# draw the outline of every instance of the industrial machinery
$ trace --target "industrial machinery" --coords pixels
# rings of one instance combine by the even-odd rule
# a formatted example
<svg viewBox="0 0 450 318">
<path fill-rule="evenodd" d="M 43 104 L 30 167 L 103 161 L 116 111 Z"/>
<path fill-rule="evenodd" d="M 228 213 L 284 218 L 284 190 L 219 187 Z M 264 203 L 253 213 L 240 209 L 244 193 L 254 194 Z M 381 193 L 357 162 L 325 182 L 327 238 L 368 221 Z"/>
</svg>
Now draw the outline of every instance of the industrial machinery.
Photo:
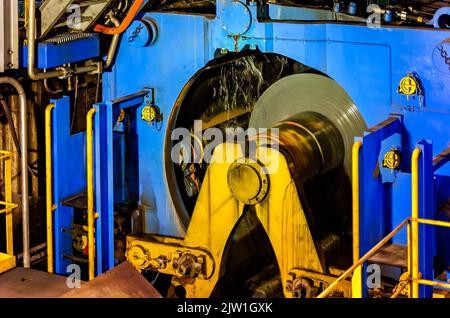
<svg viewBox="0 0 450 318">
<path fill-rule="evenodd" d="M 450 8 L 446 2 L 424 1 L 150 1 L 29 1 L 1 9 L 17 13 L 16 29 L 8 27 L 1 42 L 0 71 L 42 83 L 48 104 L 42 114 L 45 173 L 45 210 L 45 215 L 47 272 L 66 275 L 71 264 L 80 266 L 83 280 L 91 280 L 127 260 L 165 296 L 172 297 L 220 297 L 232 295 L 246 297 L 449 297 L 450 283 L 450 166 Z M 26 101 L 21 103 L 20 145 L 22 180 L 37 169 L 27 163 Z M 23 264 L 29 267 L 28 182 L 22 181 Z M 4 196 L 5 212 L 15 209 L 11 196 Z M 21 93 L 20 84 L 9 80 Z"/>
</svg>

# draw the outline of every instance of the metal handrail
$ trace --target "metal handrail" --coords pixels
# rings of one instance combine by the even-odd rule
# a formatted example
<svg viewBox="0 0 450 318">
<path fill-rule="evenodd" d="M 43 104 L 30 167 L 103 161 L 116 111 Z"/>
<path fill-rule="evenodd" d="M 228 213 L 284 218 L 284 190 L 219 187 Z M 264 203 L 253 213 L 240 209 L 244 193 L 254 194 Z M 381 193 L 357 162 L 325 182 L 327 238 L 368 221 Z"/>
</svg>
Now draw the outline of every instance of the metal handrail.
<svg viewBox="0 0 450 318">
<path fill-rule="evenodd" d="M 408 244 L 408 250 L 410 247 L 411 264 L 410 262 L 411 268 L 410 274 L 412 279 L 410 292 L 413 298 L 418 298 L 419 296 L 418 284 L 417 280 L 419 275 L 419 264 L 418 239 L 418 235 L 419 227 L 417 222 L 413 222 L 411 226 L 411 248 Z M 412 219 L 418 219 L 419 215 L 419 177 L 418 173 L 419 167 L 419 160 L 421 153 L 421 148 L 416 147 L 412 153 L 411 166 L 411 187 L 412 195 Z"/>
<path fill-rule="evenodd" d="M 4 160 L 4 201 L 0 201 L 1 206 L 2 205 L 6 207 L 0 210 L 0 214 L 5 213 L 6 220 L 5 224 L 6 228 L 6 251 L 8 255 L 12 256 L 14 255 L 13 248 L 13 227 L 12 210 L 19 206 L 12 202 L 12 189 L 11 162 L 11 158 L 14 154 L 14 152 L 0 151 L 0 160 Z"/>
<path fill-rule="evenodd" d="M 95 239 L 94 235 L 95 227 L 94 222 L 95 218 L 94 209 L 94 189 L 93 182 L 94 184 L 93 169 L 94 164 L 93 161 L 93 118 L 97 110 L 94 108 L 92 108 L 88 111 L 86 119 L 87 123 L 86 134 L 87 156 L 87 196 L 88 230 L 88 252 L 89 274 L 89 280 L 94 279 L 95 275 Z"/>
<path fill-rule="evenodd" d="M 362 146 L 362 141 L 356 141 L 353 146 L 352 151 L 352 220 L 353 242 L 353 262 L 357 262 L 359 258 L 360 252 L 360 245 L 359 210 L 359 153 Z M 362 279 L 362 267 L 360 266 L 356 268 L 354 273 L 352 277 L 352 298 L 362 298 L 362 291 L 361 284 L 359 283 Z"/>
<path fill-rule="evenodd" d="M 441 226 L 450 228 L 450 222 L 440 221 L 427 219 L 411 218 L 407 218 L 402 222 L 391 232 L 348 269 L 323 291 L 316 298 L 324 298 L 330 294 L 338 284 L 349 276 L 354 270 L 360 266 L 378 251 L 382 247 L 406 225 L 410 226 L 415 223 L 428 224 L 428 225 Z M 426 280 L 418 278 L 409 278 L 411 283 L 423 284 L 442 287 L 450 289 L 450 284 L 448 284 L 441 282 Z M 412 244 L 408 244 L 408 248 L 411 248 Z M 412 268 L 408 268 L 409 273 Z M 418 294 L 417 297 L 413 297 L 418 299 Z"/>
<path fill-rule="evenodd" d="M 356 262 L 340 276 L 321 293 L 316 298 L 324 298 L 331 293 L 338 284 L 349 276 L 354 270 L 360 266 L 371 257 L 382 247 L 406 225 L 409 223 L 409 219 L 407 219 L 402 222 L 390 233 L 378 243 L 362 257 Z"/>
<path fill-rule="evenodd" d="M 45 148 L 46 152 L 45 156 L 46 164 L 46 211 L 47 233 L 47 269 L 49 273 L 54 273 L 54 267 L 53 265 L 54 261 L 53 236 L 53 213 L 56 209 L 56 205 L 53 205 L 52 188 L 52 157 L 51 152 L 52 148 L 51 144 L 52 140 L 51 125 L 51 113 L 55 105 L 50 103 L 45 110 Z"/>
<path fill-rule="evenodd" d="M 408 225 L 408 248 L 408 272 L 410 275 L 405 285 L 394 293 L 391 298 L 397 297 L 406 286 L 410 286 L 409 296 L 413 298 L 418 298 L 419 294 L 418 285 L 422 284 L 441 287 L 450 289 L 450 284 L 436 281 L 426 280 L 419 278 L 419 246 L 418 241 L 419 223 L 450 228 L 450 222 L 426 219 L 419 218 L 419 177 L 418 175 L 421 150 L 418 146 L 413 151 L 411 163 L 412 167 L 412 216 L 406 219 L 362 257 L 358 259 L 359 251 L 359 151 L 362 146 L 362 142 L 358 141 L 353 145 L 352 154 L 352 185 L 353 207 L 353 250 L 354 264 L 348 269 L 323 291 L 316 298 L 324 298 L 330 294 L 336 287 L 339 283 L 345 279 L 353 272 L 352 281 L 352 297 L 356 298 L 362 297 L 362 283 L 361 266 L 393 237 L 405 226 Z"/>
</svg>

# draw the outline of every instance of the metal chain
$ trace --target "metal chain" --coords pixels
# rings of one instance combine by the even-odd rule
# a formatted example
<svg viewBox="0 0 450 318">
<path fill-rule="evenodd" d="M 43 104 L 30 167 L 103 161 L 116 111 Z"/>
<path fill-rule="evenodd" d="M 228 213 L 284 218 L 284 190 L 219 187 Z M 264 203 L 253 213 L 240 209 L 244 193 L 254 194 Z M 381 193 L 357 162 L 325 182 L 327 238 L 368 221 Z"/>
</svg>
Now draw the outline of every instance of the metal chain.
<svg viewBox="0 0 450 318">
<path fill-rule="evenodd" d="M 449 68 L 450 71 L 450 56 L 449 58 L 448 53 L 444 48 L 442 44 L 437 47 L 437 48 L 440 53 L 441 56 L 444 60 L 444 62 Z"/>
</svg>

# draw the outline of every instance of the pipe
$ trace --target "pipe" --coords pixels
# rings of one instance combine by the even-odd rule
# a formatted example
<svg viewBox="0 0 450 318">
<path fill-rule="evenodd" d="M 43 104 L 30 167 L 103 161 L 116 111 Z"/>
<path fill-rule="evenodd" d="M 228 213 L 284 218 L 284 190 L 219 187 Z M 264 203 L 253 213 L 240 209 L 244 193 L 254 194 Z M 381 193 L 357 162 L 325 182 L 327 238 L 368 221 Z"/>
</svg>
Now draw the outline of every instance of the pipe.
<svg viewBox="0 0 450 318">
<path fill-rule="evenodd" d="M 52 71 L 46 72 L 37 72 L 35 65 L 36 55 L 35 57 L 36 47 L 36 38 L 35 40 L 36 32 L 36 0 L 29 0 L 28 7 L 28 18 L 27 39 L 28 43 L 27 66 L 28 75 L 30 79 L 35 81 L 59 77 L 63 77 L 67 75 L 67 71 L 63 68 Z M 92 72 L 98 70 L 98 66 L 94 65 L 86 66 L 74 68 L 72 74 L 74 75 L 84 73 Z"/>
<path fill-rule="evenodd" d="M 35 81 L 45 79 L 63 76 L 64 74 L 64 70 L 60 70 L 40 73 L 36 72 L 35 65 L 35 58 L 36 42 L 35 38 L 36 34 L 36 0 L 29 0 L 28 5 L 28 18 L 27 39 L 28 43 L 27 66 L 28 75 L 30 79 Z"/>
<path fill-rule="evenodd" d="M 47 245 L 48 244 L 44 242 L 31 248 L 30 249 L 30 253 L 31 255 L 42 252 L 45 252 L 43 251 L 42 250 L 46 249 Z M 17 255 L 17 259 L 21 259 L 23 258 L 23 254 L 21 253 Z"/>
<path fill-rule="evenodd" d="M 111 65 L 115 56 L 120 39 L 121 35 L 122 34 L 114 34 L 108 52 L 107 58 L 105 63 L 104 66 L 105 69 L 108 69 Z M 117 27 L 120 26 L 120 22 L 115 16 L 111 15 L 109 18 L 113 24 Z"/>
<path fill-rule="evenodd" d="M 25 268 L 30 268 L 30 246 L 29 223 L 29 213 L 28 190 L 28 148 L 27 150 L 28 142 L 28 134 L 26 100 L 26 94 L 21 84 L 16 79 L 8 77 L 0 77 L 0 84 L 8 84 L 14 87 L 19 95 L 20 113 L 20 117 L 19 121 L 21 136 L 20 135 L 21 157 L 22 189 L 22 217 L 23 239 L 23 264 Z"/>
<path fill-rule="evenodd" d="M 86 134 L 87 156 L 87 193 L 88 223 L 88 246 L 89 280 L 94 279 L 95 275 L 95 260 L 94 227 L 94 190 L 93 185 L 94 181 L 93 174 L 93 132 L 93 125 L 92 121 L 93 117 L 97 110 L 95 108 L 91 108 L 87 114 L 86 121 Z"/>
<path fill-rule="evenodd" d="M 419 279 L 419 258 L 418 243 L 419 227 L 418 222 L 412 221 L 411 230 L 412 247 L 411 254 L 411 278 L 412 282 L 411 287 L 412 291 L 412 298 L 419 298 L 419 284 L 417 280 Z M 421 152 L 421 149 L 417 147 L 414 150 L 412 154 L 411 164 L 412 184 L 412 220 L 417 219 L 418 219 L 419 215 L 419 160 Z"/>
<path fill-rule="evenodd" d="M 353 146 L 352 151 L 352 207 L 353 205 L 352 213 L 353 243 L 353 262 L 356 263 L 360 256 L 360 241 L 359 204 L 359 153 L 362 146 L 362 141 L 356 141 Z M 352 277 L 352 298 L 362 298 L 362 265 L 356 268 L 354 273 Z"/>
<path fill-rule="evenodd" d="M 103 25 L 98 25 L 100 24 L 95 25 L 94 30 L 95 32 L 99 32 L 105 34 L 113 35 L 116 34 L 120 34 L 124 32 L 129 26 L 135 17 L 144 1 L 145 0 L 136 0 L 131 7 L 127 15 L 119 26 L 111 28 Z"/>
<path fill-rule="evenodd" d="M 53 210 L 54 212 L 52 193 L 52 168 L 51 143 L 52 139 L 51 130 L 51 112 L 55 106 L 54 104 L 49 104 L 45 110 L 45 148 L 46 152 L 45 156 L 46 164 L 46 212 L 47 234 L 47 269 L 49 273 L 53 273 L 53 262 L 54 258 L 53 247 Z"/>
</svg>

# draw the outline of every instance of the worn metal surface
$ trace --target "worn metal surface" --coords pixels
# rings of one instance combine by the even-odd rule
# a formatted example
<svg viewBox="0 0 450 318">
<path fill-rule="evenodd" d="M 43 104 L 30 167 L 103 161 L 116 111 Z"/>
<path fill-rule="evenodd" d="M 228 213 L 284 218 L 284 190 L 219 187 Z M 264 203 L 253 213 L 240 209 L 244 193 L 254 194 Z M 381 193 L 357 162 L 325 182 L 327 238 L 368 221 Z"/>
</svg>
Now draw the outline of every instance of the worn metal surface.
<svg viewBox="0 0 450 318">
<path fill-rule="evenodd" d="M 159 298 L 163 297 L 159 293 L 134 267 L 128 262 L 124 262 L 109 271 L 89 282 L 84 284 L 80 289 L 75 289 L 61 296 L 64 298 L 146 298 Z"/>
<path fill-rule="evenodd" d="M 66 284 L 66 277 L 50 274 L 32 269 L 29 269 L 18 267 L 0 275 L 0 298 L 51 298 L 58 297 L 67 292 L 68 288 Z"/>
<path fill-rule="evenodd" d="M 403 245 L 394 244 L 390 244 L 383 247 L 374 255 L 368 261 L 378 264 L 389 265 L 403 268 L 407 268 L 407 247 Z"/>
</svg>

